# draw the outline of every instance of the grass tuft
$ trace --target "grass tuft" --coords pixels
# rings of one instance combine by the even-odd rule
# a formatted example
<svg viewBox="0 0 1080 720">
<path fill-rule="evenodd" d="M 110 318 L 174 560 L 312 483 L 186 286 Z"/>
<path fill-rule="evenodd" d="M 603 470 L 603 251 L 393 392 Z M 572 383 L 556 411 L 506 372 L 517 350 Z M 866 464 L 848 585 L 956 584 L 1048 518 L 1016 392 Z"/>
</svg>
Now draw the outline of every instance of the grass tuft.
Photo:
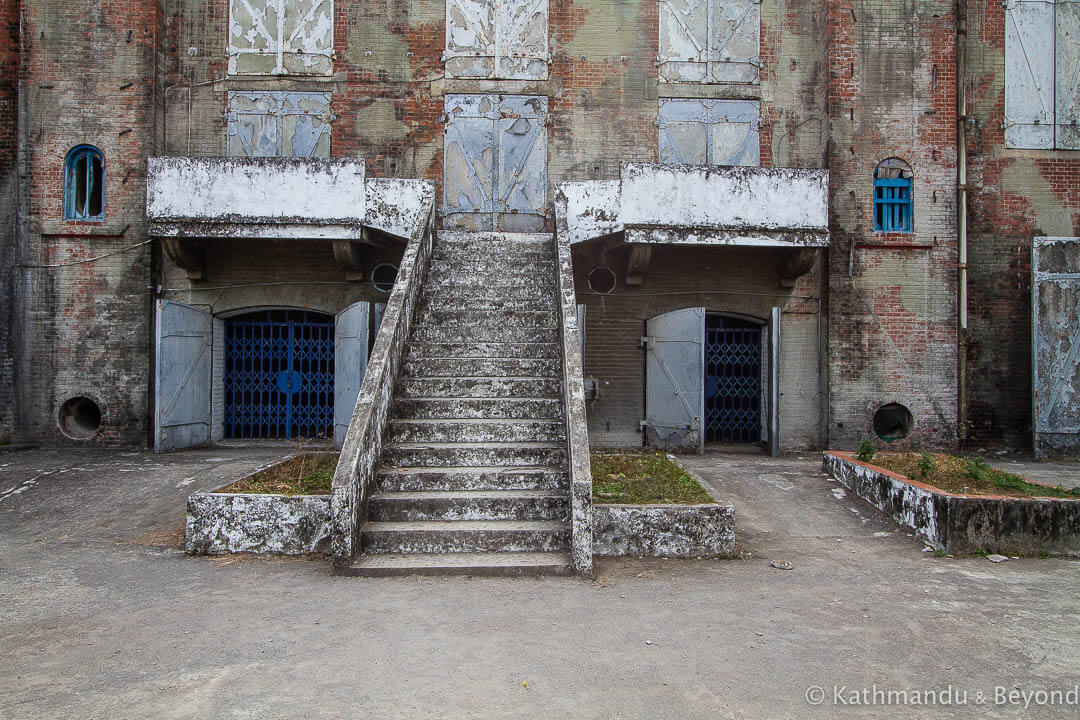
<svg viewBox="0 0 1080 720">
<path fill-rule="evenodd" d="M 700 504 L 713 502 L 711 496 L 684 470 L 660 452 L 647 453 L 641 452 L 603 453 L 595 452 L 590 455 L 593 480 L 593 501 L 599 504 Z"/>
<path fill-rule="evenodd" d="M 1080 490 L 1050 487 L 1029 482 L 1018 476 L 992 467 L 981 458 L 962 458 L 951 454 L 906 452 L 902 453 L 878 453 L 873 461 L 875 465 L 907 477 L 919 480 L 947 492 L 969 495 L 998 495 L 1016 497 L 1080 498 Z"/>
<path fill-rule="evenodd" d="M 274 466 L 215 491 L 219 493 L 241 493 L 295 495 L 325 495 L 331 492 L 332 482 L 338 459 L 338 453 L 304 453 Z"/>
</svg>

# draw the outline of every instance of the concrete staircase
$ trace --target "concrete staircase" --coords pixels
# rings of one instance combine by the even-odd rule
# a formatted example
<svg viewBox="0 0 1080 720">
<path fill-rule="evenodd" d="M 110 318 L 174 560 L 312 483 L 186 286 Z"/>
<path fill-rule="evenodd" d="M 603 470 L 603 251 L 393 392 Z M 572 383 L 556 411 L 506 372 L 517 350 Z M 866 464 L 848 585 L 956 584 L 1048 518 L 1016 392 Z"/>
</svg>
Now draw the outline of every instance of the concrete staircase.
<svg viewBox="0 0 1080 720">
<path fill-rule="evenodd" d="M 374 495 L 370 499 L 367 522 L 361 529 L 361 550 L 350 570 L 354 575 L 445 574 L 501 575 L 571 574 L 569 476 L 555 274 L 554 240 L 550 235 L 448 232 L 435 238 L 432 260 L 396 390 Z"/>
</svg>

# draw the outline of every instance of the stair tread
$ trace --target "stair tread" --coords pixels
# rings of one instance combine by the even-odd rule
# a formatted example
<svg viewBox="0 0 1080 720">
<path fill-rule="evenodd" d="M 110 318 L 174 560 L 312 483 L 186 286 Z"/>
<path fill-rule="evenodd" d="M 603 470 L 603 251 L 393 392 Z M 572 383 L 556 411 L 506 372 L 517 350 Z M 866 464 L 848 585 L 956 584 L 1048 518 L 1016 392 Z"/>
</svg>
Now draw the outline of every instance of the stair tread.
<svg viewBox="0 0 1080 720">
<path fill-rule="evenodd" d="M 531 449 L 565 448 L 565 443 L 554 441 L 533 441 L 521 442 L 515 441 L 503 442 L 495 441 L 473 442 L 441 441 L 397 442 L 389 443 L 384 447 L 410 450 L 414 450 L 430 448 L 435 449 L 458 448 L 467 449 L 506 449 L 510 448 Z"/>
<path fill-rule="evenodd" d="M 454 418 L 406 418 L 392 417 L 391 423 L 404 423 L 426 425 L 494 425 L 498 426 L 512 424 L 550 425 L 562 425 L 563 421 L 557 418 Z"/>
<path fill-rule="evenodd" d="M 566 553 L 521 552 L 451 553 L 405 553 L 360 555 L 352 564 L 353 569 L 453 569 L 499 567 L 507 568 L 524 567 L 564 567 L 568 569 L 571 563 L 570 555 Z"/>
<path fill-rule="evenodd" d="M 437 490 L 415 491 L 378 491 L 371 496 L 371 500 L 392 500 L 413 501 L 457 499 L 465 500 L 480 499 L 527 499 L 550 498 L 569 498 L 569 493 L 564 491 L 523 489 L 509 489 L 505 490 Z"/>
<path fill-rule="evenodd" d="M 362 532 L 457 532 L 464 531 L 469 532 L 490 531 L 561 532 L 569 529 L 570 523 L 565 521 L 549 520 L 461 520 L 447 521 L 436 520 L 432 521 L 382 521 L 365 523 L 362 528 Z"/>
<path fill-rule="evenodd" d="M 567 473 L 565 468 L 549 466 L 512 466 L 445 466 L 417 467 L 413 466 L 401 467 L 381 466 L 378 472 L 394 474 L 416 474 L 437 473 L 441 474 L 460 473 L 477 473 L 488 474 L 506 472 L 517 474 L 526 473 Z"/>
</svg>

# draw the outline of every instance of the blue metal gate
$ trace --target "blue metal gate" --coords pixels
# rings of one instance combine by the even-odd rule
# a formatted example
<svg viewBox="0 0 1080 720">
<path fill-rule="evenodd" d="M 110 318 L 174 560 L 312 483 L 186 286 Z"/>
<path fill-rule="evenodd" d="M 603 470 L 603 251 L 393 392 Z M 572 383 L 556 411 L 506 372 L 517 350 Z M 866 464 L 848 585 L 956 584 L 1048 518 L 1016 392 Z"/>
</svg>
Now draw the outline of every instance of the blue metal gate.
<svg viewBox="0 0 1080 720">
<path fill-rule="evenodd" d="M 334 318 L 320 313 L 291 310 L 268 310 L 242 315 L 225 321 L 224 355 L 224 433 L 226 438 L 255 438 L 331 437 L 333 432 L 334 411 Z"/>
<path fill-rule="evenodd" d="M 761 355 L 762 351 L 761 326 L 751 322 L 711 315 L 706 318 L 705 377 L 705 442 L 751 443 L 760 441 L 761 432 Z"/>
</svg>

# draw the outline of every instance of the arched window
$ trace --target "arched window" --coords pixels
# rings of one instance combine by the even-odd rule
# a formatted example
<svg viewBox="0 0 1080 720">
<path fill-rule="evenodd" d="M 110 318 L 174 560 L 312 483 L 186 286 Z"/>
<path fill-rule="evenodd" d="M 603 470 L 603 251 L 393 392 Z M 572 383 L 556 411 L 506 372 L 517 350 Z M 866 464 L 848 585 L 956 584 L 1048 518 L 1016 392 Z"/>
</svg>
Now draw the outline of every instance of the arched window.
<svg viewBox="0 0 1080 720">
<path fill-rule="evenodd" d="M 896 158 L 890 158 L 879 163 L 874 172 L 874 230 L 888 232 L 913 232 L 912 194 L 913 172 L 908 164 Z"/>
<path fill-rule="evenodd" d="M 64 181 L 64 220 L 104 220 L 105 208 L 105 169 L 104 156 L 97 148 L 87 145 L 80 145 L 69 151 L 65 160 Z"/>
</svg>

